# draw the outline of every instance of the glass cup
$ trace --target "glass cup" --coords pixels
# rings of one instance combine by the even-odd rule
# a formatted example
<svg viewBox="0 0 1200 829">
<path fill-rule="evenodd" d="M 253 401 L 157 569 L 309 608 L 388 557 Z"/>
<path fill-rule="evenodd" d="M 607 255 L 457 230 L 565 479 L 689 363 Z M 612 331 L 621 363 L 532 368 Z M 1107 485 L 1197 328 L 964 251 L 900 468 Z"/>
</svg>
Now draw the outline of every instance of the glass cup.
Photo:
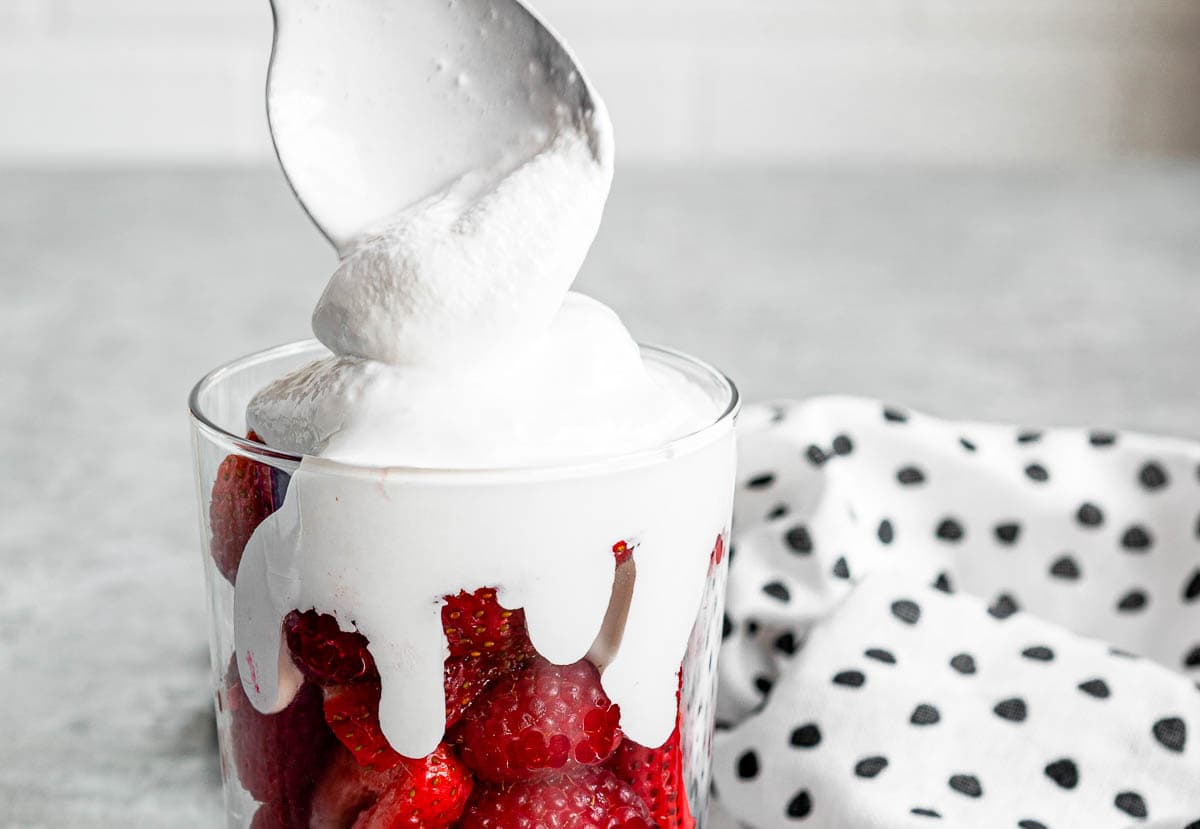
<svg viewBox="0 0 1200 829">
<path fill-rule="evenodd" d="M 246 432 L 245 411 L 252 396 L 270 382 L 329 353 L 310 340 L 252 355 L 214 371 L 198 383 L 189 398 L 210 623 L 210 646 L 228 827 L 473 827 L 482 815 L 529 808 L 591 810 L 615 827 L 703 828 L 707 806 L 715 687 L 734 476 L 736 389 L 722 374 L 683 354 L 644 345 L 646 363 L 690 383 L 710 400 L 715 417 L 704 427 L 650 450 L 576 463 L 522 469 L 452 470 L 357 467 L 271 450 Z M 339 550 L 398 534 L 408 542 L 366 573 L 349 570 Z M 526 563 L 511 536 L 545 528 L 562 535 L 566 567 L 532 555 Z M 490 565 L 477 576 L 455 550 L 491 528 L 504 575 Z M 400 603 L 379 598 L 415 589 L 429 607 L 412 617 L 414 629 L 434 624 L 434 640 L 394 630 Z M 413 667 L 424 658 L 439 669 L 435 684 Z M 590 501 L 598 493 L 625 492 L 626 501 Z M 430 573 L 457 573 L 461 584 L 438 583 Z M 622 505 L 597 521 L 597 505 Z"/>
</svg>

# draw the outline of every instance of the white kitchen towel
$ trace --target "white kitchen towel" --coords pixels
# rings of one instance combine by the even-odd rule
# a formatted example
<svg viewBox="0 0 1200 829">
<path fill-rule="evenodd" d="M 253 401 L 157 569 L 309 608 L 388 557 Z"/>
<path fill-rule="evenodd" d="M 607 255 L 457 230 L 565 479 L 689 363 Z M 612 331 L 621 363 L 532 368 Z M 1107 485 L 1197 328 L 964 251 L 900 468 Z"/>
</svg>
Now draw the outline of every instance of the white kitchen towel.
<svg viewBox="0 0 1200 829">
<path fill-rule="evenodd" d="M 720 674 L 713 785 L 724 822 L 745 827 L 1024 829 L 1103 829 L 1129 826 L 1200 829 L 1200 508 L 1200 444 L 1124 433 L 1029 429 L 945 421 L 863 399 L 828 398 L 747 408 L 739 425 L 741 459 Z"/>
</svg>

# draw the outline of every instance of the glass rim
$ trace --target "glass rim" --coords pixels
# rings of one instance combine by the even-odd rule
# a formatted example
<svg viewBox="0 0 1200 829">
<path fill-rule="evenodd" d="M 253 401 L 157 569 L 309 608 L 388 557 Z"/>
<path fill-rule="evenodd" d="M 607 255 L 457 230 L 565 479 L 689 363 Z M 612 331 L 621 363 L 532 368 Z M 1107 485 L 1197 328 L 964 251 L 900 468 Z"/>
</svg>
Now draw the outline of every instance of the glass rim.
<svg viewBox="0 0 1200 829">
<path fill-rule="evenodd" d="M 663 362 L 678 361 L 706 376 L 721 390 L 724 404 L 716 418 L 702 426 L 647 448 L 592 457 L 578 457 L 561 461 L 488 467 L 431 467 L 396 465 L 369 465 L 348 463 L 315 456 L 277 450 L 230 431 L 216 423 L 203 409 L 200 398 L 207 390 L 248 365 L 300 355 L 315 348 L 326 348 L 319 341 L 310 338 L 291 342 L 251 353 L 223 364 L 204 375 L 193 387 L 188 396 L 189 415 L 195 428 L 243 455 L 265 462 L 275 461 L 298 465 L 302 463 L 334 473 L 351 474 L 406 474 L 428 476 L 504 475 L 535 472 L 580 473 L 616 466 L 637 465 L 656 460 L 673 458 L 693 448 L 702 446 L 732 425 L 741 407 L 740 392 L 732 379 L 711 365 L 682 351 L 660 345 L 637 343 L 642 353 Z"/>
</svg>

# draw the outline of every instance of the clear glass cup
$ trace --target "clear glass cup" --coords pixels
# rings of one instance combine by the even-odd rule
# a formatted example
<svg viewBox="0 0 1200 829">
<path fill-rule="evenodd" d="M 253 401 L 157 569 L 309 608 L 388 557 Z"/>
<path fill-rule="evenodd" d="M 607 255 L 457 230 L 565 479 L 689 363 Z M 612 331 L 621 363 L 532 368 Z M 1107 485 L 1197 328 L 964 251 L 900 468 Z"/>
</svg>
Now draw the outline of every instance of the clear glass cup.
<svg viewBox="0 0 1200 829">
<path fill-rule="evenodd" d="M 473 826 L 461 810 L 504 809 L 513 789 L 523 787 L 528 798 L 608 808 L 626 829 L 693 829 L 704 825 L 708 797 L 716 670 L 726 569 L 724 553 L 733 491 L 733 423 L 739 404 L 737 390 L 725 376 L 688 356 L 644 345 L 645 360 L 686 379 L 709 398 L 717 415 L 703 428 L 645 452 L 536 469 L 460 470 L 364 469 L 274 451 L 246 434 L 245 413 L 250 397 L 270 382 L 328 353 L 318 342 L 304 341 L 252 355 L 213 371 L 193 388 L 190 403 L 210 625 L 210 644 L 228 827 L 257 829 L 314 827 Z M 620 733 L 625 718 L 599 688 L 598 663 L 621 651 L 612 643 L 606 656 L 602 633 L 584 659 L 564 669 L 541 658 L 527 638 L 522 609 L 501 607 L 488 585 L 464 584 L 459 595 L 436 596 L 450 656 L 444 661 L 448 727 L 437 753 L 424 760 L 407 760 L 381 741 L 378 706 L 381 681 L 365 636 L 312 606 L 292 608 L 282 622 L 279 677 L 292 670 L 299 688 L 279 713 L 260 713 L 250 701 L 242 679 L 235 647 L 235 582 L 242 597 L 279 589 L 270 576 L 255 582 L 240 557 L 258 526 L 284 505 L 290 481 L 297 474 L 329 476 L 351 488 L 366 481 L 402 480 L 401 497 L 418 497 L 428 489 L 460 491 L 468 505 L 483 492 L 518 492 L 514 520 L 537 521 L 539 496 L 521 500 L 519 488 L 532 477 L 555 489 L 622 479 L 629 481 L 680 468 L 703 453 L 722 459 L 717 477 L 705 477 L 701 523 L 718 529 L 695 555 L 707 559 L 699 604 L 684 602 L 689 617 L 679 621 L 690 634 L 680 655 L 675 730 L 661 747 L 644 747 Z M 612 539 L 613 588 L 604 623 L 625 627 L 639 558 L 636 539 Z M 532 730 L 516 748 L 492 728 L 492 697 L 519 693 L 531 696 Z M 586 706 L 599 707 L 606 716 L 569 711 L 539 730 L 537 715 L 550 701 L 536 698 L 549 680 L 574 682 L 585 689 Z M 403 578 L 404 567 L 421 568 L 431 550 L 411 552 L 379 579 Z M 474 634 L 455 621 L 463 612 L 482 619 Z M 498 628 L 503 654 L 479 651 L 494 647 Z M 301 534 L 312 512 L 296 516 Z M 515 778 L 497 778 L 497 757 L 503 768 Z M 568 741 L 587 740 L 586 750 Z"/>
</svg>

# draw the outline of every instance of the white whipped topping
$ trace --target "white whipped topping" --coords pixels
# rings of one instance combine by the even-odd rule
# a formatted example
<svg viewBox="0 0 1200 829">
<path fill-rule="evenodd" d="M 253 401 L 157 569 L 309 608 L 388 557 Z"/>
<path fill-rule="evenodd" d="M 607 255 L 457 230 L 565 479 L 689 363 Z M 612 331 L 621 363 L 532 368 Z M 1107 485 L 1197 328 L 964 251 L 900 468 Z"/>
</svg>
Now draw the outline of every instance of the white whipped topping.
<svg viewBox="0 0 1200 829">
<path fill-rule="evenodd" d="M 647 362 L 612 310 L 568 290 L 596 234 L 612 177 L 611 129 L 605 109 L 552 35 L 515 2 L 417 0 L 401 19 L 374 20 L 359 0 L 343 5 L 307 0 L 279 19 L 277 57 L 307 49 L 331 61 L 316 74 L 273 69 L 271 113 L 281 156 L 293 184 L 344 257 L 313 314 L 313 331 L 333 354 L 269 385 L 250 404 L 247 423 L 273 448 L 309 455 L 294 474 L 282 507 L 256 530 L 246 548 L 235 585 L 235 632 L 243 685 L 256 707 L 267 712 L 286 705 L 300 680 L 281 643 L 281 621 L 292 609 L 315 609 L 365 633 L 382 676 L 381 725 L 393 748 L 409 756 L 425 756 L 443 736 L 442 663 L 448 652 L 440 624 L 440 597 L 489 585 L 506 607 L 524 607 L 534 647 L 553 662 L 574 663 L 597 643 L 614 587 L 613 543 L 638 542 L 632 599 L 623 631 L 606 631 L 600 641 L 621 643 L 605 660 L 602 682 L 622 711 L 622 728 L 640 744 L 659 746 L 675 727 L 677 674 L 704 590 L 711 549 L 731 510 L 734 451 L 731 424 L 726 421 L 659 456 L 570 470 L 563 463 L 626 455 L 663 446 L 717 421 L 723 404 L 675 369 Z M 410 16 L 415 29 L 459 45 L 456 59 L 484 84 L 401 81 L 361 73 L 343 98 L 344 66 L 379 68 L 391 30 L 415 48 L 441 48 L 442 40 L 416 40 L 404 25 Z M 441 117 L 452 154 L 417 137 L 386 150 L 417 157 L 391 162 L 377 135 L 362 133 L 378 106 L 403 111 L 412 98 L 417 116 Z M 379 191 L 363 159 L 376 163 L 380 181 L 415 187 L 420 196 L 405 206 Z M 345 170 L 327 159 L 331 146 L 347 155 Z M 429 170 L 454 171 L 459 155 L 468 168 L 447 177 Z M 452 60 L 435 58 L 437 79 Z M 515 472 L 538 464 L 553 470 Z"/>
</svg>

